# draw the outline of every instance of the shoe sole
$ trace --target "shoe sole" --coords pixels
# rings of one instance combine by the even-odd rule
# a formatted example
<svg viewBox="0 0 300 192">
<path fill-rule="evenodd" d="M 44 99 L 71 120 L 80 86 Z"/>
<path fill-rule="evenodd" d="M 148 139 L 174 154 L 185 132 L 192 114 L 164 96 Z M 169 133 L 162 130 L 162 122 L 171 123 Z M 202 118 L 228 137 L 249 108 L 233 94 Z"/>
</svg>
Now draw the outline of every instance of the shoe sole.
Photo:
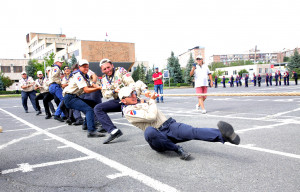
<svg viewBox="0 0 300 192">
<path fill-rule="evenodd" d="M 239 135 L 237 135 L 234 131 L 233 127 L 228 123 L 221 121 L 219 121 L 217 125 L 222 135 L 226 140 L 227 141 L 233 144 L 238 145 L 239 145 L 240 141 L 240 139 Z"/>
<path fill-rule="evenodd" d="M 98 137 L 105 137 L 105 135 L 103 134 L 99 134 L 95 135 L 90 135 L 86 136 L 89 138 Z"/>
<path fill-rule="evenodd" d="M 182 160 L 187 160 L 191 155 L 189 152 L 186 156 L 182 157 L 179 158 Z"/>
<path fill-rule="evenodd" d="M 120 133 L 113 138 L 109 140 L 104 141 L 103 144 L 107 144 L 119 137 L 123 135 L 123 134 L 120 130 Z"/>
</svg>

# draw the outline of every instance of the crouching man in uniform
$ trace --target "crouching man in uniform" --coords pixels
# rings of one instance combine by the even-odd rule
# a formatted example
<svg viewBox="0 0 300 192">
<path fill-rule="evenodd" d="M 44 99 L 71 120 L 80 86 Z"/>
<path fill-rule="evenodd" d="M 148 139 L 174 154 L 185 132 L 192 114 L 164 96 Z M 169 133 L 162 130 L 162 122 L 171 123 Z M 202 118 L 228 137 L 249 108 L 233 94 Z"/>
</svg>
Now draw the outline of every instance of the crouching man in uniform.
<svg viewBox="0 0 300 192">
<path fill-rule="evenodd" d="M 124 115 L 129 122 L 140 129 L 144 130 L 144 136 L 146 140 L 149 144 L 152 149 L 159 152 L 168 151 L 174 151 L 179 154 L 181 159 L 186 160 L 191 154 L 185 151 L 184 151 L 182 147 L 175 144 L 177 143 L 192 140 L 201 140 L 211 142 L 222 142 L 220 143 L 229 142 L 238 145 L 240 142 L 240 138 L 234 131 L 233 127 L 229 124 L 220 120 L 217 125 L 219 129 L 209 128 L 195 128 L 191 126 L 182 123 L 178 123 L 172 118 L 167 119 L 161 111 L 157 107 L 155 100 L 157 97 L 156 93 L 151 93 L 149 102 L 139 102 L 133 89 L 129 87 L 122 87 L 119 92 L 119 97 L 124 107 L 122 108 Z"/>
<path fill-rule="evenodd" d="M 95 116 L 93 108 L 96 104 L 96 103 L 90 100 L 86 100 L 79 97 L 81 95 L 85 93 L 89 93 L 94 92 L 98 90 L 101 90 L 101 87 L 96 84 L 90 84 L 88 75 L 87 74 L 89 70 L 89 61 L 83 59 L 79 61 L 79 70 L 73 72 L 73 76 L 69 79 L 68 86 L 64 88 L 63 92 L 64 98 L 64 104 L 65 104 L 67 108 L 69 108 L 81 111 L 86 115 L 85 119 L 87 123 L 88 134 L 86 135 L 89 137 L 102 137 L 106 135 L 99 133 L 98 133 L 94 123 L 94 116 Z"/>
</svg>

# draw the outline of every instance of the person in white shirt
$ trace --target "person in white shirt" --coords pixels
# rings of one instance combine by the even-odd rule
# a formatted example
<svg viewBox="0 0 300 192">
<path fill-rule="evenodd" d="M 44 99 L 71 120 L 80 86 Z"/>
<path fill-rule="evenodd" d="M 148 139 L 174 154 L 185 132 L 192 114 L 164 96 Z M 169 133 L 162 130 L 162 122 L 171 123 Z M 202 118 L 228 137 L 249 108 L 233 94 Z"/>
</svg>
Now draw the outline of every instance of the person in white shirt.
<svg viewBox="0 0 300 192">
<path fill-rule="evenodd" d="M 203 94 L 207 93 L 208 81 L 208 77 L 209 75 L 210 83 L 211 88 L 213 85 L 212 76 L 208 66 L 203 63 L 203 59 L 202 56 L 197 56 L 196 60 L 197 64 L 194 64 L 190 73 L 190 77 L 194 75 L 195 83 L 196 93 Z M 204 105 L 204 102 L 207 97 L 205 96 L 199 96 L 198 99 L 198 104 L 196 104 L 196 110 L 199 110 L 201 106 L 202 110 L 202 113 L 205 114 L 206 112 Z"/>
<path fill-rule="evenodd" d="M 19 81 L 21 89 L 22 104 L 26 113 L 28 113 L 28 107 L 27 103 L 28 97 L 29 97 L 33 107 L 36 110 L 34 111 L 38 111 L 38 110 L 35 104 L 36 92 L 34 89 L 35 82 L 34 81 L 32 77 L 28 77 L 26 72 L 24 71 L 21 73 L 22 77 Z"/>
</svg>

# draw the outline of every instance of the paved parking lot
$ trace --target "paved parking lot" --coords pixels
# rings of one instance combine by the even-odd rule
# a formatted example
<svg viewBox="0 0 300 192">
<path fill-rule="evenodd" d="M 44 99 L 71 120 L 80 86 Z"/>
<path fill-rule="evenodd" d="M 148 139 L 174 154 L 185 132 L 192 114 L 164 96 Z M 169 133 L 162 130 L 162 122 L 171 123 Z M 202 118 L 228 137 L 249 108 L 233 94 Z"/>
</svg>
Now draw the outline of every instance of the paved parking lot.
<svg viewBox="0 0 300 192">
<path fill-rule="evenodd" d="M 120 112 L 110 114 L 115 125 L 123 131 L 124 135 L 108 145 L 101 144 L 107 138 L 87 138 L 86 133 L 77 126 L 70 126 L 51 119 L 46 121 L 44 113 L 40 116 L 35 116 L 32 106 L 28 106 L 30 113 L 24 113 L 20 98 L 6 98 L 0 99 L 0 124 L 3 128 L 0 138 L 0 169 L 2 173 L 0 177 L 0 191 L 147 191 L 300 191 L 300 97 L 209 97 L 206 102 L 207 114 L 204 115 L 194 110 L 197 99 L 193 97 L 165 97 L 165 103 L 158 103 L 159 109 L 163 111 L 167 117 L 172 117 L 176 120 L 197 127 L 206 127 L 217 128 L 217 121 L 222 120 L 231 123 L 240 135 L 242 143 L 238 146 L 227 144 L 211 143 L 200 141 L 191 141 L 180 144 L 193 155 L 189 161 L 181 161 L 175 152 L 158 153 L 152 150 L 145 141 L 141 130 L 130 125 Z M 255 87 L 247 88 L 242 87 L 226 88 L 210 88 L 208 93 L 237 92 L 300 92 L 300 87 L 292 85 L 288 87 Z M 166 89 L 164 93 L 194 93 L 194 89 Z"/>
</svg>

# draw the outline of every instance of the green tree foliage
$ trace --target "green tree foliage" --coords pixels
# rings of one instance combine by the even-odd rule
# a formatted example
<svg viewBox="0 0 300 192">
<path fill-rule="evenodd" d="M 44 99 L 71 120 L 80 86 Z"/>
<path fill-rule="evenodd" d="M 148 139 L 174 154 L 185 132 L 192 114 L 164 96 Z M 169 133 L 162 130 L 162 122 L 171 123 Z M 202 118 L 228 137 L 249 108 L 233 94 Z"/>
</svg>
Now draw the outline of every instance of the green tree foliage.
<svg viewBox="0 0 300 192">
<path fill-rule="evenodd" d="M 154 83 L 152 79 L 152 76 L 154 72 L 153 69 L 149 69 L 149 71 L 148 69 L 146 75 L 146 79 L 145 83 L 148 84 L 153 84 Z"/>
<path fill-rule="evenodd" d="M 42 64 L 38 63 L 39 62 L 35 59 L 30 60 L 32 59 L 30 59 L 28 62 L 28 64 L 25 68 L 27 75 L 28 76 L 29 76 L 35 79 L 38 77 L 36 77 L 37 71 L 41 70 L 42 72 L 44 68 L 44 66 Z"/>
<path fill-rule="evenodd" d="M 47 57 L 44 57 L 44 61 L 47 68 L 47 66 L 52 66 L 54 62 L 55 55 L 56 54 L 52 53 Z"/>
<path fill-rule="evenodd" d="M 249 72 L 245 69 L 243 69 L 238 72 L 239 76 L 243 77 L 242 76 L 242 74 L 246 73 L 249 74 Z"/>
<path fill-rule="evenodd" d="M 225 72 L 221 70 L 216 70 L 218 71 L 214 71 L 212 75 L 213 79 L 216 75 L 218 77 L 222 76 Z"/>
<path fill-rule="evenodd" d="M 6 87 L 8 87 L 12 85 L 13 83 L 13 82 L 9 77 L 5 76 L 4 77 L 4 73 L 0 72 L 0 90 L 5 91 L 6 91 Z"/>
<path fill-rule="evenodd" d="M 140 66 L 139 64 L 135 70 L 134 70 L 132 74 L 132 79 L 133 77 L 134 81 L 138 81 L 139 80 L 139 76 Z"/>
<path fill-rule="evenodd" d="M 285 56 L 284 55 L 283 62 L 289 62 L 290 60 L 290 58 Z"/>
<path fill-rule="evenodd" d="M 139 80 L 142 80 L 140 81 L 145 82 L 146 78 L 145 68 L 142 62 L 138 75 L 139 73 Z"/>
<path fill-rule="evenodd" d="M 287 67 L 290 73 L 293 71 L 297 72 L 299 75 L 300 71 L 300 56 L 297 50 L 295 50 L 294 55 L 291 57 L 290 62 L 291 63 L 288 63 Z"/>
<path fill-rule="evenodd" d="M 225 65 L 221 62 L 212 62 L 209 66 L 211 71 L 215 71 L 216 68 L 218 68 L 229 67 Z"/>
<path fill-rule="evenodd" d="M 73 54 L 71 58 L 71 62 L 69 63 L 69 67 L 70 67 L 76 64 L 77 62 L 77 60 L 74 54 Z"/>
<path fill-rule="evenodd" d="M 174 70 L 174 74 L 173 79 L 174 77 L 174 83 L 183 83 L 183 77 L 181 68 L 179 63 L 179 59 L 177 57 L 175 60 Z"/>
<path fill-rule="evenodd" d="M 174 76 L 175 65 L 176 59 L 174 55 L 174 54 L 173 50 L 171 53 L 171 57 L 168 58 L 168 61 L 167 68 L 169 71 L 170 78 Z"/>
<path fill-rule="evenodd" d="M 249 60 L 239 60 L 237 61 L 231 62 L 229 66 L 236 66 L 249 65 L 253 65 L 253 62 Z"/>
<path fill-rule="evenodd" d="M 195 61 L 192 56 L 192 54 L 190 54 L 190 57 L 188 63 L 187 63 L 184 75 L 184 82 L 190 84 L 192 84 L 193 77 L 190 76 L 190 72 L 192 69 L 192 67 L 195 62 Z"/>
</svg>

